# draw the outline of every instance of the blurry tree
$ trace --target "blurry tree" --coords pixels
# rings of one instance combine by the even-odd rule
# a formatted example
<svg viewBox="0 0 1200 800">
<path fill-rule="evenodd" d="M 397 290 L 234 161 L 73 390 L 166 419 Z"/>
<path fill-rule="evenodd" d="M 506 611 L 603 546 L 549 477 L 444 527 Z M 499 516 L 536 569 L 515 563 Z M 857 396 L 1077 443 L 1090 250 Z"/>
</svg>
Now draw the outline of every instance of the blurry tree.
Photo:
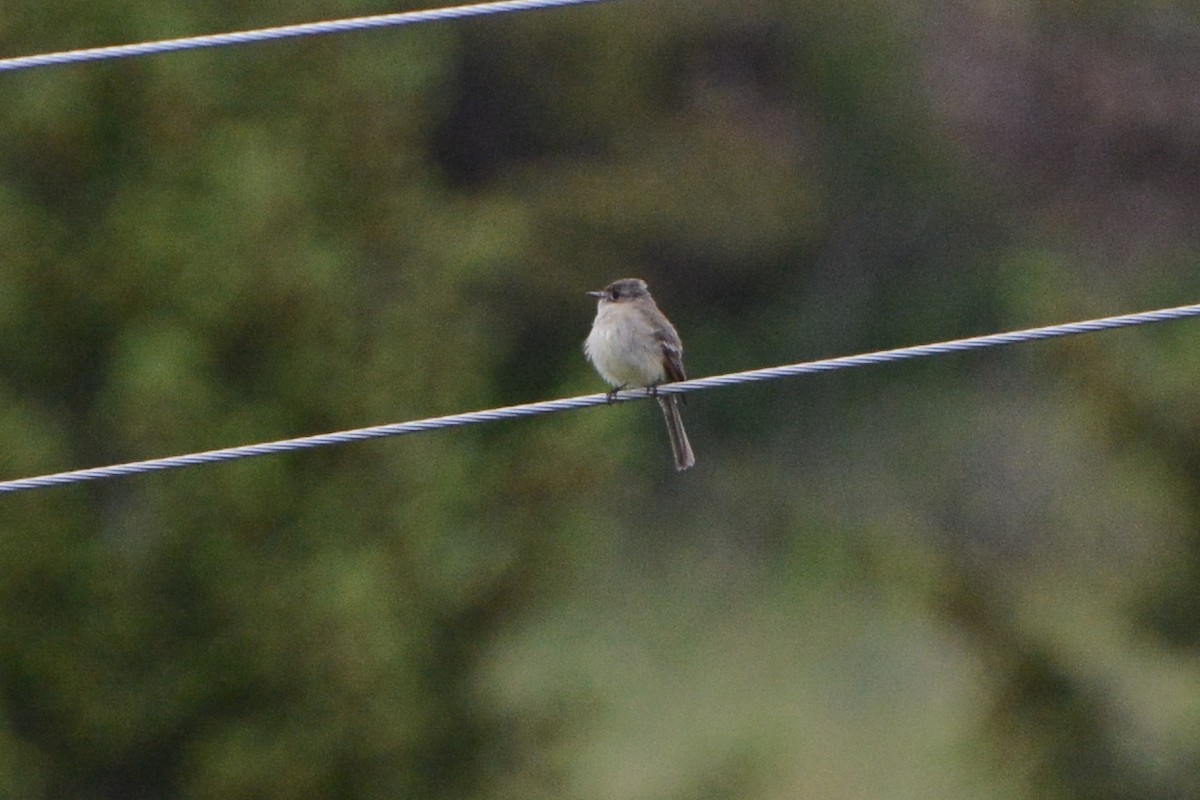
<svg viewBox="0 0 1200 800">
<path fill-rule="evenodd" d="M 588 733 L 625 701 L 679 750 L 701 741 L 647 796 L 793 796 L 777 778 L 794 740 L 825 756 L 852 797 L 858 771 L 890 770 L 868 747 L 821 750 L 826 742 L 891 740 L 905 776 L 929 776 L 903 759 L 944 742 L 923 711 L 945 694 L 945 719 L 974 721 L 992 759 L 956 758 L 941 788 L 991 781 L 989 796 L 1188 797 L 1197 789 L 1194 729 L 1198 577 L 1192 328 L 1181 327 L 696 396 L 687 410 L 701 465 L 688 476 L 671 475 L 659 421 L 643 404 L 8 497 L 0 505 L 0 794 L 23 797 L 586 796 L 584 773 L 636 781 L 621 756 L 589 761 Z M 601 389 L 578 351 L 592 311 L 582 292 L 629 273 L 645 276 L 681 330 L 697 375 L 1185 301 L 1196 287 L 1196 12 L 1184 4 L 1028 3 L 997 7 L 812 0 L 630 2 L 4 75 L 0 92 L 0 465 L 14 477 Z M 393 10 L 378 3 L 81 3 L 11 3 L 0 22 L 0 52 L 19 53 Z M 719 710 L 727 663 L 755 676 L 755 653 L 709 653 L 725 637 L 773 655 L 793 638 L 823 648 L 796 671 L 819 687 L 850 681 L 848 712 L 822 718 L 837 728 L 765 745 L 672 717 L 696 695 Z M 503 698 L 505 657 L 537 697 Z M 595 622 L 630 621 L 626 640 Z M 574 678 L 621 672 L 580 690 Z"/>
</svg>

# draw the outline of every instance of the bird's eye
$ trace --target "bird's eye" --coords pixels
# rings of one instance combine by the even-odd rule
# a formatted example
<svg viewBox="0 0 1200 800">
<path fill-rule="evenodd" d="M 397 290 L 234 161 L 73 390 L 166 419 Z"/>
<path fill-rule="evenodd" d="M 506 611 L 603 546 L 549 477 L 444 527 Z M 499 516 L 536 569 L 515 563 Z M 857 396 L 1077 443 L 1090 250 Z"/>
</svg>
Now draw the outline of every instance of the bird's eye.
<svg viewBox="0 0 1200 800">
<path fill-rule="evenodd" d="M 610 290 L 610 295 L 612 300 L 617 300 L 619 296 L 619 292 L 615 287 Z"/>
</svg>

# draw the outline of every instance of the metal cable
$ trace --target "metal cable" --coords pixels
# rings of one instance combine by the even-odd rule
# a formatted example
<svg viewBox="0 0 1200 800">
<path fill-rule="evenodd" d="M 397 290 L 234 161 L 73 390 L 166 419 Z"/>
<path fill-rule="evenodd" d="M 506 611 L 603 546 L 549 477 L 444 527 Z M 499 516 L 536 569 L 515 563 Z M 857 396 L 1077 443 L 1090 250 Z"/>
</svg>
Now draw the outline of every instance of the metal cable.
<svg viewBox="0 0 1200 800">
<path fill-rule="evenodd" d="M 46 475 L 0 482 L 0 494 L 36 489 L 301 450 L 379 438 L 518 418 L 607 404 L 609 398 L 604 393 L 547 401 L 277 441 Z M 981 336 L 709 377 L 665 385 L 657 389 L 658 394 L 675 394 L 818 373 L 1068 336 L 1200 316 L 1200 304 L 1195 304 L 1097 319 Z M 652 395 L 650 390 L 637 389 L 618 393 L 615 402 L 643 399 Z"/>
<path fill-rule="evenodd" d="M 275 40 L 458 19 L 512 12 L 595 3 L 603 0 L 503 0 L 499 2 L 489 2 L 413 11 L 290 25 L 219 34 L 204 35 L 123 45 L 100 47 L 0 59 L 0 72 L 94 61 L 116 59 L 197 49 L 256 43 Z"/>
</svg>

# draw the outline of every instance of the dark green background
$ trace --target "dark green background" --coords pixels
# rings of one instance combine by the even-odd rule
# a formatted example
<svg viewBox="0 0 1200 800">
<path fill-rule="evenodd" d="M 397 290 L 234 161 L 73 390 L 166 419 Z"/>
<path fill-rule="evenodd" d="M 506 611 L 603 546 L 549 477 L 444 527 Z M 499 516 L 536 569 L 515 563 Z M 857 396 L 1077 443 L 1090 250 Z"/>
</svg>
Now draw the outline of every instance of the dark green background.
<svg viewBox="0 0 1200 800">
<path fill-rule="evenodd" d="M 581 800 L 972 797 L 1179 800 L 1200 794 L 1200 326 L 1181 323 L 694 394 L 685 409 L 698 467 L 675 475 L 657 409 L 630 404 L 0 498 L 0 796 L 16 798 L 577 798 Z M 1200 296 L 1200 9 L 1190 3 L 623 0 L 576 8 L 0 75 L 0 479 L 601 391 L 579 348 L 595 310 L 584 292 L 626 275 L 645 277 L 684 338 L 689 373 L 699 376 L 1197 301 Z M 402 10 L 408 3 L 12 0 L 0 16 L 2 56 Z"/>
</svg>

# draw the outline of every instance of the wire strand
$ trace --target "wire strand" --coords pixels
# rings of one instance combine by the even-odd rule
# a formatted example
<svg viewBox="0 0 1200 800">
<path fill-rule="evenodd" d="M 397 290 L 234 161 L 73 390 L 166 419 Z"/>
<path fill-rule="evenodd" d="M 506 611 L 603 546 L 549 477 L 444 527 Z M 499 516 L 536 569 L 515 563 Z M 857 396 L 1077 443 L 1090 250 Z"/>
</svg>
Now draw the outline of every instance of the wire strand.
<svg viewBox="0 0 1200 800">
<path fill-rule="evenodd" d="M 94 468 L 84 469 L 0 482 L 0 494 L 10 493 L 235 460 L 388 437 L 526 417 L 603 405 L 611 401 L 606 394 L 587 395 L 330 433 Z M 657 388 L 657 394 L 676 394 L 908 360 L 1168 321 L 1200 316 L 1200 304 L 1176 307 L 974 337 L 734 373 L 663 385 Z M 639 389 L 619 393 L 611 400 L 615 402 L 644 399 L 655 395 L 651 390 Z"/>
<path fill-rule="evenodd" d="M 513 12 L 596 3 L 604 0 L 503 0 L 439 8 L 290 25 L 241 31 L 82 49 L 0 59 L 0 72 L 123 58 L 207 48 L 228 46 L 439 21 L 443 21 Z"/>
</svg>

